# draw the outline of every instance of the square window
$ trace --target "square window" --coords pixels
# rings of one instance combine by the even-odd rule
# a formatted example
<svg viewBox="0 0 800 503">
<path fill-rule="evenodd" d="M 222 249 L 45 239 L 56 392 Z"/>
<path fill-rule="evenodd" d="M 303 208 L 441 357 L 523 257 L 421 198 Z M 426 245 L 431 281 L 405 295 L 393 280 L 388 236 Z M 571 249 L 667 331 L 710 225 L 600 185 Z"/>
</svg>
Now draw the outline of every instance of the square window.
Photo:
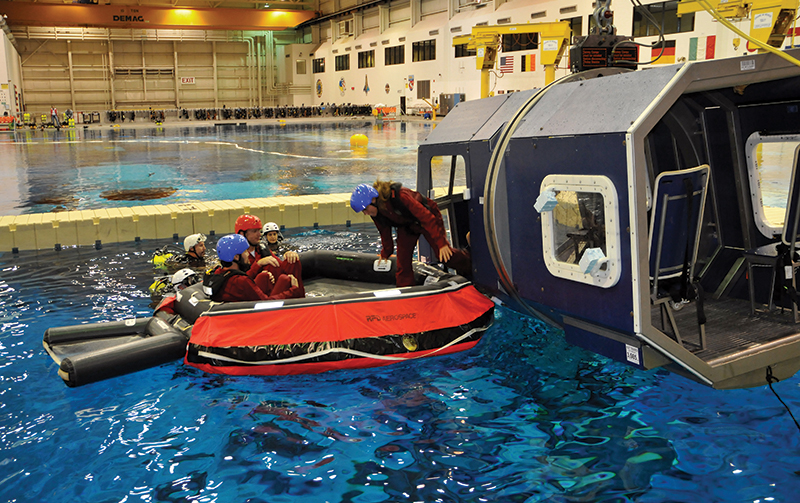
<svg viewBox="0 0 800 503">
<path fill-rule="evenodd" d="M 583 176 L 549 175 L 542 181 L 540 193 L 552 192 L 556 203 L 553 208 L 541 213 L 543 254 L 548 271 L 555 276 L 604 288 L 609 288 L 618 283 L 621 273 L 619 216 L 617 192 L 611 180 L 604 176 Z M 581 260 L 587 252 L 602 256 L 599 267 L 591 273 L 584 273 L 581 266 Z"/>
<path fill-rule="evenodd" d="M 794 166 L 796 165 L 796 156 L 800 156 L 800 135 L 763 136 L 757 132 L 748 137 L 745 149 L 752 205 L 754 209 L 754 220 L 760 232 L 766 237 L 770 238 L 782 234 L 785 221 L 785 215 Z"/>
</svg>

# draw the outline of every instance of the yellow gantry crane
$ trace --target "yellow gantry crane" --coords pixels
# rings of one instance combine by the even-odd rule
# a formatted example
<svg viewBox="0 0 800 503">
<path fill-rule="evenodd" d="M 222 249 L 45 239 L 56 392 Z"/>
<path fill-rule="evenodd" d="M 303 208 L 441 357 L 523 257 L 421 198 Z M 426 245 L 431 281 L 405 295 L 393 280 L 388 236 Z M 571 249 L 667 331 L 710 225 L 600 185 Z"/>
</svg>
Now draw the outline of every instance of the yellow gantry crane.
<svg viewBox="0 0 800 503">
<path fill-rule="evenodd" d="M 502 35 L 530 33 L 539 33 L 541 52 L 541 63 L 545 69 L 545 83 L 548 84 L 555 80 L 555 69 L 561 59 L 570 40 L 571 32 L 569 22 L 556 22 L 552 23 L 537 23 L 515 24 L 491 26 L 485 25 L 472 27 L 471 34 L 454 37 L 453 46 L 466 44 L 467 48 L 476 52 L 476 66 L 481 72 L 481 98 L 489 97 L 490 88 L 489 79 L 491 70 L 495 68 L 498 50 L 502 42 Z"/>
<path fill-rule="evenodd" d="M 774 49 L 780 48 L 795 18 L 798 7 L 798 0 L 680 0 L 678 7 L 678 16 L 703 10 L 708 12 L 718 21 L 739 35 L 758 46 L 758 52 L 781 52 Z M 732 25 L 728 20 L 732 19 L 736 20 L 746 18 L 750 16 L 750 34 L 746 35 Z"/>
</svg>

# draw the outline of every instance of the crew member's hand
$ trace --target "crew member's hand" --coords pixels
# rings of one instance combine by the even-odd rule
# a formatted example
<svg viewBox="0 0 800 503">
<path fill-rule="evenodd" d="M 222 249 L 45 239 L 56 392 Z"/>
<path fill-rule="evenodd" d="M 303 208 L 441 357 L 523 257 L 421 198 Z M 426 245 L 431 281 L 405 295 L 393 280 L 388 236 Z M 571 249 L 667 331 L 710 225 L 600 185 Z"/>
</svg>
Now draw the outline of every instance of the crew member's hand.
<svg viewBox="0 0 800 503">
<path fill-rule="evenodd" d="M 439 262 L 445 263 L 449 261 L 453 254 L 453 249 L 449 245 L 445 245 L 445 246 L 439 249 Z"/>
<path fill-rule="evenodd" d="M 277 259 L 272 256 L 268 256 L 270 257 L 265 257 L 260 259 L 258 262 L 259 265 L 263 267 L 267 265 L 271 265 L 274 267 L 279 267 L 279 263 Z"/>
<path fill-rule="evenodd" d="M 268 271 L 267 272 L 267 273 L 269 277 L 271 283 L 273 284 L 275 283 L 275 279 L 272 273 Z"/>
<path fill-rule="evenodd" d="M 288 276 L 290 279 L 292 287 L 296 287 L 299 286 L 299 283 L 297 279 L 294 275 L 288 275 Z"/>
<path fill-rule="evenodd" d="M 298 261 L 299 261 L 299 255 L 297 252 L 293 251 L 287 251 L 284 255 L 284 260 L 292 264 Z"/>
</svg>

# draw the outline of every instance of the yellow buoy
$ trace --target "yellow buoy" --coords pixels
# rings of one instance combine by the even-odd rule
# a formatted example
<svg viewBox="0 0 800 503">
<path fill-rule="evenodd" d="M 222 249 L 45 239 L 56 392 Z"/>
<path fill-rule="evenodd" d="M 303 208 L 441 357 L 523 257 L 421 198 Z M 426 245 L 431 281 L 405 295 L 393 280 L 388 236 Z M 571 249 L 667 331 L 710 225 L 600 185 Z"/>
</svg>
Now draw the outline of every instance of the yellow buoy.
<svg viewBox="0 0 800 503">
<path fill-rule="evenodd" d="M 350 141 L 351 148 L 366 148 L 368 145 L 368 139 L 366 135 L 362 134 L 355 134 L 351 136 Z"/>
</svg>

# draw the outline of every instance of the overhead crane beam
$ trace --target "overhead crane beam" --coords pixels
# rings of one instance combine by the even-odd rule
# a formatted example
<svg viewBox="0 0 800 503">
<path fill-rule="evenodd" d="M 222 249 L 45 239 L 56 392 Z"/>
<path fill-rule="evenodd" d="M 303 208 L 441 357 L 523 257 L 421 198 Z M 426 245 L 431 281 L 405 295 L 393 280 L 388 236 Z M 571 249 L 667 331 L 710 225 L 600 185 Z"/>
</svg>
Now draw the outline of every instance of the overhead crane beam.
<svg viewBox="0 0 800 503">
<path fill-rule="evenodd" d="M 144 6 L 81 4 L 54 4 L 19 2 L 0 0 L 0 15 L 7 15 L 6 23 L 12 26 L 49 26 L 162 29 L 247 30 L 267 30 L 276 31 L 292 28 L 315 17 L 316 12 L 301 10 L 212 8 L 175 8 Z"/>
<path fill-rule="evenodd" d="M 476 66 L 481 72 L 481 98 L 488 97 L 490 88 L 489 81 L 490 72 L 494 69 L 498 50 L 502 42 L 502 35 L 512 34 L 535 33 L 540 34 L 541 62 L 545 69 L 545 80 L 547 84 L 555 80 L 555 69 L 560 61 L 569 42 L 571 34 L 570 26 L 567 21 L 550 23 L 529 23 L 523 24 L 490 26 L 486 25 L 474 26 L 470 34 L 454 37 L 452 42 L 453 46 L 466 44 L 467 48 L 476 51 Z"/>
<path fill-rule="evenodd" d="M 780 48 L 795 18 L 798 7 L 798 0 L 681 0 L 678 4 L 678 15 L 696 12 L 705 10 L 714 15 L 713 10 L 725 19 L 743 19 L 750 16 L 750 29 L 749 36 L 758 41 L 771 47 Z M 766 52 L 766 49 L 759 48 L 759 52 Z"/>
</svg>

